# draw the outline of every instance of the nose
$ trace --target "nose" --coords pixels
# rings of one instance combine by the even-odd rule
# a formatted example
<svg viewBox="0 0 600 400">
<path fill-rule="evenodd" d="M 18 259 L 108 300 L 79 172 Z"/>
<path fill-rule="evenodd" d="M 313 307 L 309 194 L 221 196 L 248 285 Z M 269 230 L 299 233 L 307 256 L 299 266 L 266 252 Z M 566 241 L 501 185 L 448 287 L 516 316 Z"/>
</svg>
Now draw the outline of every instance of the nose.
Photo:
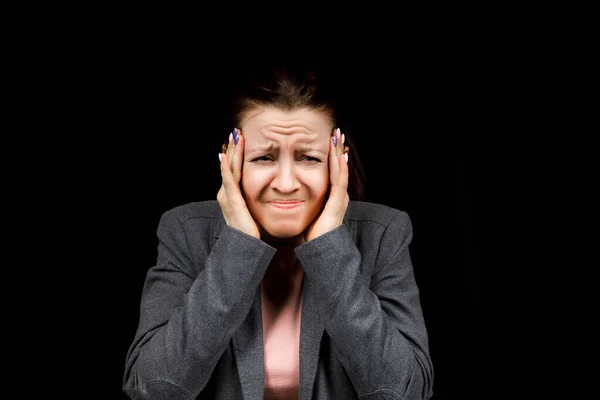
<svg viewBox="0 0 600 400">
<path fill-rule="evenodd" d="M 297 177 L 296 172 L 294 166 L 290 163 L 286 162 L 282 162 L 277 166 L 277 170 L 275 175 L 271 183 L 271 188 L 280 192 L 285 193 L 290 193 L 300 188 L 300 183 Z"/>
</svg>

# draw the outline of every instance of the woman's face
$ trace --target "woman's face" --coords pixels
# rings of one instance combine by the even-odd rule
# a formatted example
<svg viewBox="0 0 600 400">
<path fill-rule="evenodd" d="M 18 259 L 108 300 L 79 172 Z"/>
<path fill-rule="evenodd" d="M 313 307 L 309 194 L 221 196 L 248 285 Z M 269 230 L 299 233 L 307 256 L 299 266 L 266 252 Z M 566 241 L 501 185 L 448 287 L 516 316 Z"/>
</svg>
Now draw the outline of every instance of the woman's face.
<svg viewBox="0 0 600 400">
<path fill-rule="evenodd" d="M 279 238 L 293 238 L 301 235 L 309 225 L 319 214 L 326 200 L 329 184 L 328 154 L 333 127 L 325 114 L 310 109 L 302 109 L 291 112 L 285 112 L 272 107 L 254 109 L 245 115 L 240 128 L 245 139 L 244 157 L 241 184 L 247 205 L 256 222 L 271 236 Z"/>
</svg>

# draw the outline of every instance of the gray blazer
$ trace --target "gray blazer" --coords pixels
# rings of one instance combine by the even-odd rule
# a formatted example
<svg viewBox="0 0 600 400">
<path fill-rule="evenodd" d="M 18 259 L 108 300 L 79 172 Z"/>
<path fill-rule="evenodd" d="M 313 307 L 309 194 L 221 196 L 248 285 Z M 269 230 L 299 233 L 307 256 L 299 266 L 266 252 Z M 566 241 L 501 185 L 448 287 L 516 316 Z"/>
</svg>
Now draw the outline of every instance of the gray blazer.
<svg viewBox="0 0 600 400">
<path fill-rule="evenodd" d="M 264 371 L 260 282 L 276 250 L 264 242 L 227 226 L 216 200 L 183 205 L 163 213 L 156 232 L 159 240 L 157 262 L 147 273 L 141 300 L 139 326 L 126 356 L 123 389 L 131 399 L 175 399 L 248 400 L 263 399 Z M 409 251 L 412 234 L 411 221 L 405 212 L 379 204 L 351 201 L 343 225 L 296 248 L 296 254 L 304 270 L 303 298 L 300 341 L 300 399 L 364 399 L 428 399 L 432 396 L 433 370 L 427 335 Z"/>
</svg>

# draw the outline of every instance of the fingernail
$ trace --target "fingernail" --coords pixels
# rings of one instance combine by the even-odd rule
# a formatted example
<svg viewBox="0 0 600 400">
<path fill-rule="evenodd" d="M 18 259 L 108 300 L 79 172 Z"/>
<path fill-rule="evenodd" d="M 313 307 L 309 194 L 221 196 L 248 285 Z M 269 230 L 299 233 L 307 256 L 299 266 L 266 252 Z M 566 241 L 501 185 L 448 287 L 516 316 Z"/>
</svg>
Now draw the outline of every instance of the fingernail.
<svg viewBox="0 0 600 400">
<path fill-rule="evenodd" d="M 348 153 L 344 153 L 344 157 L 347 164 L 348 162 Z"/>
<path fill-rule="evenodd" d="M 341 131 L 339 127 L 336 130 L 336 135 L 339 140 L 341 137 Z"/>
<path fill-rule="evenodd" d="M 233 139 L 233 137 L 232 133 L 230 133 L 229 137 L 229 141 L 230 143 Z"/>
<path fill-rule="evenodd" d="M 342 134 L 341 138 L 342 142 L 343 145 L 345 142 L 345 134 Z"/>
<path fill-rule="evenodd" d="M 219 161 L 222 162 L 222 153 L 219 153 Z"/>
<path fill-rule="evenodd" d="M 337 146 L 337 135 L 336 137 L 335 133 L 332 139 L 333 141 L 333 145 L 336 146 Z"/>
<path fill-rule="evenodd" d="M 234 144 L 238 145 L 237 144 L 239 140 L 238 132 L 237 128 L 234 128 L 233 132 L 233 136 Z"/>
</svg>

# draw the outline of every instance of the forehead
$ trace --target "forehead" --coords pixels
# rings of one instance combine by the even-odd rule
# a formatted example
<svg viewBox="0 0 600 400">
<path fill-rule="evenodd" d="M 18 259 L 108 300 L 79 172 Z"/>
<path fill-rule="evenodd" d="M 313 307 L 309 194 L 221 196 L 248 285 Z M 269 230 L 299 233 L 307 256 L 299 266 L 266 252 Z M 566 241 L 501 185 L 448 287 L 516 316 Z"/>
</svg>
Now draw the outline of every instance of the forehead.
<svg viewBox="0 0 600 400">
<path fill-rule="evenodd" d="M 263 138 L 268 139 L 274 139 L 280 136 L 300 135 L 307 140 L 316 140 L 320 138 L 328 138 L 333 128 L 327 114 L 321 111 L 304 108 L 291 111 L 285 111 L 272 107 L 263 107 L 253 109 L 246 114 L 242 121 L 242 131 L 245 137 L 250 140 Z"/>
</svg>

